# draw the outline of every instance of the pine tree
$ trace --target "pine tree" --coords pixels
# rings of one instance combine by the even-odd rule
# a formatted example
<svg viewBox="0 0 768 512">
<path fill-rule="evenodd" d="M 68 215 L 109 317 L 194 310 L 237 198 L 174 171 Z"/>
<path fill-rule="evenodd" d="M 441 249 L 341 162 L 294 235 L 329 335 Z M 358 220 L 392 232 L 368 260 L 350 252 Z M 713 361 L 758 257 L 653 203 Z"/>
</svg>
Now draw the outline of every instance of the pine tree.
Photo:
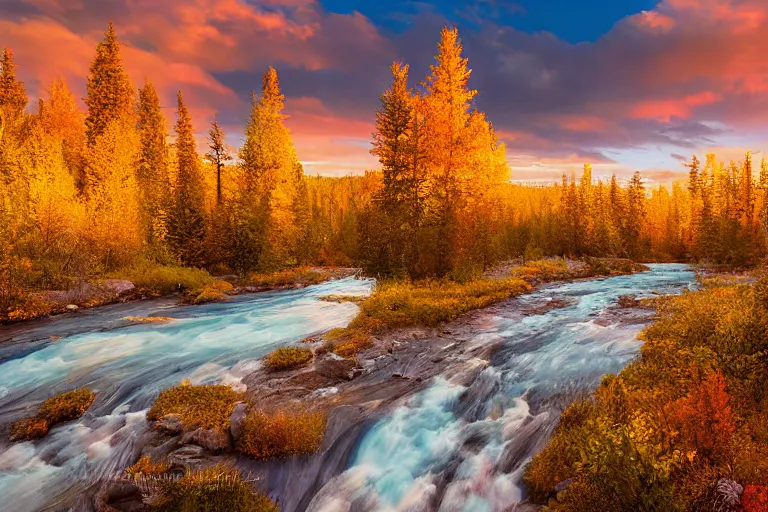
<svg viewBox="0 0 768 512">
<path fill-rule="evenodd" d="M 12 123 L 20 118 L 23 114 L 28 102 L 26 91 L 23 83 L 18 80 L 16 74 L 16 65 L 14 60 L 12 51 L 9 47 L 5 47 L 0 57 L 0 124 L 5 127 L 9 127 Z"/>
<path fill-rule="evenodd" d="M 177 137 L 176 144 L 177 173 L 174 200 L 168 220 L 168 239 L 182 264 L 193 266 L 201 266 L 203 262 L 206 227 L 204 184 L 199 156 L 197 152 L 192 122 L 180 91 L 178 99 L 177 121 L 175 127 Z"/>
<path fill-rule="evenodd" d="M 239 153 L 242 178 L 238 200 L 242 218 L 241 243 L 244 247 L 237 266 L 243 271 L 258 267 L 266 269 L 279 267 L 291 261 L 298 236 L 294 208 L 300 183 L 303 178 L 303 169 L 298 161 L 290 134 L 284 123 L 284 97 L 280 90 L 278 74 L 271 66 L 264 75 L 261 94 L 253 96 L 251 113 L 245 130 L 246 140 Z"/>
<path fill-rule="evenodd" d="M 88 143 L 92 146 L 96 139 L 106 128 L 111 121 L 122 116 L 132 116 L 133 112 L 134 94 L 133 88 L 124 67 L 120 51 L 120 44 L 116 37 L 111 21 L 103 41 L 97 45 L 96 56 L 91 64 L 87 84 L 87 95 L 84 101 L 89 111 L 86 120 L 86 132 Z"/>
<path fill-rule="evenodd" d="M 162 112 L 159 98 L 153 85 L 148 79 L 139 91 L 139 99 L 137 109 L 137 126 L 141 147 L 137 169 L 137 177 L 141 193 L 144 225 L 147 240 L 154 250 L 161 250 L 167 235 L 167 218 L 171 205 L 172 183 L 171 185 L 167 125 Z"/>
<path fill-rule="evenodd" d="M 214 116 L 208 136 L 208 145 L 209 151 L 205 156 L 208 161 L 215 165 L 216 169 L 216 199 L 217 205 L 221 205 L 223 201 L 222 196 L 222 170 L 228 161 L 231 161 L 233 158 L 226 145 L 225 140 L 225 133 Z"/>
</svg>

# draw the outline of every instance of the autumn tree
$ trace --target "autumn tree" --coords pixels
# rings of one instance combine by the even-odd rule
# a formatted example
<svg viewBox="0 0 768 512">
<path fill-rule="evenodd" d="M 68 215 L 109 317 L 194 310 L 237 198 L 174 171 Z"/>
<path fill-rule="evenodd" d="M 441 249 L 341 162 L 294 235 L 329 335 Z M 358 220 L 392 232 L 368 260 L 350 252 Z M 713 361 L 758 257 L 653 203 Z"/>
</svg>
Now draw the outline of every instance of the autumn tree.
<svg viewBox="0 0 768 512">
<path fill-rule="evenodd" d="M 239 153 L 242 176 L 238 200 L 239 234 L 241 247 L 239 260 L 236 266 L 242 270 L 278 267 L 290 261 L 298 235 L 295 214 L 296 198 L 303 175 L 303 170 L 297 158 L 290 134 L 284 123 L 284 97 L 280 89 L 277 71 L 272 67 L 264 74 L 261 94 L 253 96 L 251 113 L 245 131 L 246 140 Z"/>
<path fill-rule="evenodd" d="M 174 129 L 177 137 L 175 143 L 177 166 L 174 200 L 169 213 L 168 224 L 168 239 L 179 260 L 185 265 L 201 266 L 203 262 L 206 227 L 204 180 L 202 175 L 200 158 L 197 151 L 192 121 L 180 91 L 178 97 L 177 121 Z"/>
<path fill-rule="evenodd" d="M 148 79 L 139 91 L 139 99 L 137 109 L 137 126 L 141 148 L 137 168 L 137 177 L 142 200 L 143 222 L 147 240 L 156 253 L 162 252 L 167 234 L 167 219 L 171 204 L 172 187 L 170 173 L 169 150 L 167 140 L 167 129 L 166 120 L 162 113 L 159 97 L 152 83 Z"/>
<path fill-rule="evenodd" d="M 116 37 L 113 25 L 110 22 L 104 38 L 98 45 L 96 50 L 97 54 L 90 67 L 87 83 L 87 94 L 85 101 L 88 110 L 88 114 L 85 121 L 88 144 L 93 145 L 100 134 L 105 131 L 110 122 L 123 116 L 129 116 L 133 115 L 134 94 L 133 87 L 124 67 L 120 49 L 120 44 Z"/>
</svg>

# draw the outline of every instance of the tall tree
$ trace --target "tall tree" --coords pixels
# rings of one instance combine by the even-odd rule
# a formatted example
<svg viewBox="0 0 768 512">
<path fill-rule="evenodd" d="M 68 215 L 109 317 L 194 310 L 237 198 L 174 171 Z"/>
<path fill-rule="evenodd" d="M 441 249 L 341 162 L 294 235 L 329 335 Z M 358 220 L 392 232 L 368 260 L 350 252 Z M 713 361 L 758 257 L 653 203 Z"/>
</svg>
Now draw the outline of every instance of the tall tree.
<svg viewBox="0 0 768 512">
<path fill-rule="evenodd" d="M 246 203 L 250 211 L 244 221 L 247 226 L 244 243 L 250 248 L 246 251 L 250 254 L 243 262 L 246 266 L 263 268 L 278 267 L 290 261 L 294 246 L 298 237 L 294 208 L 300 182 L 303 178 L 303 169 L 298 161 L 290 134 L 284 123 L 284 97 L 280 89 L 278 73 L 271 66 L 263 77 L 261 94 L 253 96 L 251 113 L 245 130 L 246 140 L 239 153 L 242 181 L 239 201 L 242 207 Z"/>
<path fill-rule="evenodd" d="M 214 116 L 208 135 L 208 146 L 209 150 L 204 157 L 216 167 L 216 201 L 219 206 L 222 204 L 222 170 L 228 161 L 231 161 L 233 158 L 225 142 L 225 135 L 223 130 Z"/>
<path fill-rule="evenodd" d="M 84 101 L 89 111 L 86 120 L 86 132 L 88 143 L 92 145 L 96 139 L 106 128 L 111 121 L 122 116 L 131 116 L 134 102 L 134 91 L 129 78 L 124 68 L 120 50 L 120 44 L 116 37 L 113 24 L 110 22 L 104 38 L 97 46 L 95 58 L 90 67 L 87 83 L 87 95 Z"/>
<path fill-rule="evenodd" d="M 16 75 L 16 64 L 13 57 L 13 52 L 9 47 L 5 47 L 0 57 L 0 116 L 3 126 L 8 126 L 23 114 L 28 102 L 26 91 L 23 83 L 19 81 Z"/>
<path fill-rule="evenodd" d="M 183 99 L 181 92 L 178 92 L 178 100 L 177 121 L 175 127 L 177 138 L 175 146 L 176 150 L 177 169 L 174 202 L 171 208 L 168 223 L 168 238 L 180 261 L 186 265 L 201 266 L 203 262 L 204 248 L 204 240 L 206 232 L 205 197 L 204 183 L 199 156 L 197 150 L 191 118 Z"/>
<path fill-rule="evenodd" d="M 167 235 L 167 218 L 171 203 L 172 186 L 170 176 L 169 150 L 167 140 L 168 135 L 166 120 L 162 113 L 159 97 L 152 83 L 148 79 L 139 91 L 139 99 L 137 107 L 137 127 L 141 146 L 137 170 L 137 177 L 141 193 L 144 225 L 147 240 L 154 249 L 161 249 Z"/>
</svg>

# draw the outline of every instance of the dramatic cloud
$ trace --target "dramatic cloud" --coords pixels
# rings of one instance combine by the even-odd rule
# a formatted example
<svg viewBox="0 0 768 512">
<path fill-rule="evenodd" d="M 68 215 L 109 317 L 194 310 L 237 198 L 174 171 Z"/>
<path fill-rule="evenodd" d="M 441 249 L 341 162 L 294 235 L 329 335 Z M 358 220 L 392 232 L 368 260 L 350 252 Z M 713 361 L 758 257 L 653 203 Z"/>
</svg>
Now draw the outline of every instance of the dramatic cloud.
<svg viewBox="0 0 768 512">
<path fill-rule="evenodd" d="M 30 91 L 39 93 L 56 75 L 64 75 L 78 92 L 83 94 L 88 65 L 108 19 L 113 21 L 126 46 L 125 61 L 137 85 L 149 77 L 160 89 L 164 104 L 172 108 L 175 91 L 181 88 L 189 99 L 199 133 L 217 110 L 236 144 L 241 137 L 251 91 L 260 87 L 261 73 L 269 64 L 278 67 L 288 100 L 287 109 L 300 156 L 310 173 L 337 174 L 360 172 L 377 164 L 367 151 L 379 93 L 388 85 L 387 66 L 393 59 L 410 62 L 415 84 L 427 73 L 441 25 L 458 21 L 473 72 L 471 85 L 479 90 L 478 107 L 486 111 L 506 143 L 516 179 L 554 179 L 590 160 L 599 175 L 645 168 L 658 178 L 684 172 L 678 157 L 719 146 L 727 154 L 757 146 L 765 134 L 761 122 L 768 114 L 768 65 L 762 55 L 768 44 L 768 8 L 762 0 L 663 0 L 652 10 L 628 16 L 597 41 L 573 44 L 545 32 L 528 34 L 500 24 L 493 8 L 465 10 L 450 19 L 428 3 L 416 3 L 409 13 L 399 13 L 402 30 L 378 26 L 357 11 L 338 15 L 314 0 L 206 0 L 156 2 L 152 0 L 6 0 L 0 4 L 0 43 L 13 46 Z"/>
</svg>

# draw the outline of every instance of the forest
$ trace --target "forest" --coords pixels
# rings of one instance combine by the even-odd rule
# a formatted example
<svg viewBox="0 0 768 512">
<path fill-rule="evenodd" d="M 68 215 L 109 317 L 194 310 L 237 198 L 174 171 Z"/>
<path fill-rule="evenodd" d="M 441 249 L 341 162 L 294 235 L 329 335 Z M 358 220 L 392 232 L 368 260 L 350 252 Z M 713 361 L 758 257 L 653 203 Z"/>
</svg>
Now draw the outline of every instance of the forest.
<svg viewBox="0 0 768 512">
<path fill-rule="evenodd" d="M 71 288 L 83 282 L 121 274 L 136 267 L 195 267 L 216 274 L 263 272 L 304 265 L 361 266 L 371 275 L 469 279 L 502 259 L 549 256 L 616 256 L 648 261 L 702 261 L 740 266 L 756 262 L 764 252 L 768 213 L 768 164 L 763 160 L 758 174 L 748 153 L 742 162 L 722 163 L 712 154 L 702 162 L 692 157 L 689 182 L 650 188 L 638 172 L 629 181 L 594 179 L 589 163 L 581 176 L 563 176 L 562 182 L 541 187 L 513 185 L 504 144 L 498 141 L 491 123 L 474 105 L 475 91 L 467 85 L 471 74 L 456 29 L 443 29 L 435 61 L 423 82 L 411 87 L 408 64 L 393 63 L 391 85 L 381 95 L 371 147 L 382 166 L 363 175 L 338 178 L 306 176 L 284 122 L 285 101 L 275 68 L 266 70 L 260 90 L 252 95 L 251 109 L 240 148 L 231 149 L 217 120 L 192 120 L 180 91 L 172 135 L 157 93 L 149 79 L 137 90 L 123 67 L 120 42 L 111 23 L 94 55 L 88 76 L 84 111 L 63 79 L 54 80 L 36 106 L 31 106 L 10 47 L 3 50 L 0 68 L 0 309 L 6 318 L 24 318 L 34 291 Z M 202 123 L 207 124 L 206 147 L 198 147 L 197 138 Z"/>
</svg>

